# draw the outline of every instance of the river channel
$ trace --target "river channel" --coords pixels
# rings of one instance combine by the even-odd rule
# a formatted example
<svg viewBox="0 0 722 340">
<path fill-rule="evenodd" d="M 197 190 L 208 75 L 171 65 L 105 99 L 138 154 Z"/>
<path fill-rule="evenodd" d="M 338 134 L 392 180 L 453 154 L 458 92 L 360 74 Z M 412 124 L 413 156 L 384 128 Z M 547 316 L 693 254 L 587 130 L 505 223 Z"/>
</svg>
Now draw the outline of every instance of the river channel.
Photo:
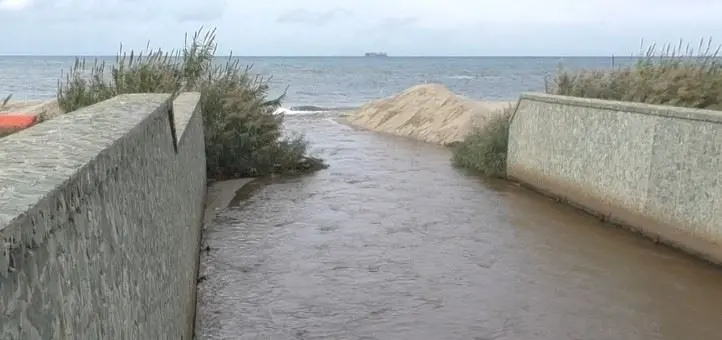
<svg viewBox="0 0 722 340">
<path fill-rule="evenodd" d="M 307 177 L 279 179 L 244 187 L 207 227 L 201 261 L 196 339 L 330 339 L 429 340 L 456 339 L 480 340 L 507 339 L 554 340 L 635 339 L 701 340 L 722 338 L 722 276 L 721 270 L 598 221 L 517 186 L 503 182 L 487 181 L 451 168 L 447 149 L 372 132 L 359 131 L 337 123 L 328 115 L 287 117 L 289 127 L 306 134 L 319 154 L 331 164 L 328 169 Z"/>
</svg>

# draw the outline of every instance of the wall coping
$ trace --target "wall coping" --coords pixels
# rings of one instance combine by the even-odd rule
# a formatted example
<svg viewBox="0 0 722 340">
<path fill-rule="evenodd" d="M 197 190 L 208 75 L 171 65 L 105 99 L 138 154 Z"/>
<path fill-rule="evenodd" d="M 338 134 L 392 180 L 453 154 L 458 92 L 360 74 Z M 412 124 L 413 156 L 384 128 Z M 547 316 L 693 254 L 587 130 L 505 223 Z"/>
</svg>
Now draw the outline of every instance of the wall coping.
<svg viewBox="0 0 722 340">
<path fill-rule="evenodd" d="M 182 92 L 172 101 L 171 110 L 173 116 L 172 125 L 174 127 L 176 136 L 175 141 L 177 149 L 179 146 L 184 139 L 186 128 L 196 110 L 200 105 L 200 100 L 201 96 L 200 92 Z"/>
<path fill-rule="evenodd" d="M 666 105 L 655 105 L 642 103 L 618 101 L 594 99 L 566 96 L 545 94 L 536 92 L 525 92 L 520 95 L 520 103 L 524 100 L 528 100 L 547 103 L 601 109 L 604 110 L 629 112 L 648 115 L 690 120 L 709 122 L 718 124 L 722 124 L 722 111 L 689 108 Z"/>
</svg>

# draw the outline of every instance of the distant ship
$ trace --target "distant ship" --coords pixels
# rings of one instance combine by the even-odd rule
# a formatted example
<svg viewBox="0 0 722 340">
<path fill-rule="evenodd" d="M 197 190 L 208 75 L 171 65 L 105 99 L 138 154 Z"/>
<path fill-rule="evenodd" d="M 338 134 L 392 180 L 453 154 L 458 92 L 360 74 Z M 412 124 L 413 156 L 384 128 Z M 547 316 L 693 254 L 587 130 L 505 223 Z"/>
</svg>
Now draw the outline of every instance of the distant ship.
<svg viewBox="0 0 722 340">
<path fill-rule="evenodd" d="M 383 52 L 366 52 L 365 55 L 365 57 L 388 57 L 387 53 Z"/>
</svg>

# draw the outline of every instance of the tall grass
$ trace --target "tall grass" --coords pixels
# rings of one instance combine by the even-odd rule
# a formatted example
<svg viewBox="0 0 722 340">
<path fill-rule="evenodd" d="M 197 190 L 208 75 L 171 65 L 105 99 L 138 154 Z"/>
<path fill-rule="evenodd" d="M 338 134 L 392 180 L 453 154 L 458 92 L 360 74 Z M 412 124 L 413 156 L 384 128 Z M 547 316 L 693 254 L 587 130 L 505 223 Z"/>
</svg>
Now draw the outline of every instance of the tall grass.
<svg viewBox="0 0 722 340">
<path fill-rule="evenodd" d="M 140 52 L 131 51 L 126 54 L 121 47 L 114 64 L 107 65 L 104 61 L 95 59 L 91 62 L 78 58 L 67 74 L 58 83 L 57 100 L 62 110 L 67 113 L 125 93 L 177 93 L 185 91 L 197 91 L 201 93 L 200 102 L 204 126 L 208 177 L 216 179 L 263 175 L 273 173 L 308 172 L 324 168 L 325 164 L 321 159 L 307 156 L 307 143 L 303 136 L 283 137 L 283 116 L 273 112 L 280 107 L 283 95 L 277 98 L 268 98 L 269 87 L 268 79 L 252 74 L 250 67 L 239 64 L 237 59 L 230 57 L 220 65 L 215 63 L 216 39 L 215 30 L 200 29 L 189 39 L 187 34 L 183 49 L 168 51 L 147 49 Z"/>
<path fill-rule="evenodd" d="M 595 70 L 564 70 L 561 66 L 555 77 L 547 80 L 546 93 L 579 97 L 668 105 L 684 107 L 722 110 L 722 60 L 719 55 L 720 49 L 712 47 L 711 40 L 702 39 L 696 48 L 682 42 L 675 46 L 667 45 L 657 48 L 656 44 L 644 49 L 634 66 Z"/>
<path fill-rule="evenodd" d="M 655 44 L 643 49 L 634 65 L 626 67 L 617 67 L 595 70 L 566 70 L 561 67 L 553 78 L 546 80 L 546 92 L 551 94 L 590 98 L 666 105 L 695 108 L 722 110 L 722 60 L 719 55 L 720 48 L 712 48 L 711 40 L 702 40 L 696 48 L 682 42 L 675 46 L 666 45 L 659 49 Z M 454 147 L 452 161 L 457 166 L 473 169 L 487 176 L 504 177 L 506 170 L 506 156 L 508 144 L 508 131 L 513 110 L 510 108 L 483 127 L 478 128 L 468 135 L 465 140 Z"/>
</svg>

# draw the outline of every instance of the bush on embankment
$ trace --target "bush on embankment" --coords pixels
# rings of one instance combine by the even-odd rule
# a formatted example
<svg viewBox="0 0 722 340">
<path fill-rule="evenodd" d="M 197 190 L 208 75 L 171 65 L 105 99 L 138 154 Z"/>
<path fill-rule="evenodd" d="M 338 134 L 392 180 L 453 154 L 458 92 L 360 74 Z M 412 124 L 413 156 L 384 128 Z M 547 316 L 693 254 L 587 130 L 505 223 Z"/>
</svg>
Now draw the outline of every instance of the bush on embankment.
<svg viewBox="0 0 722 340">
<path fill-rule="evenodd" d="M 660 51 L 653 45 L 644 52 L 633 66 L 594 70 L 577 70 L 571 71 L 560 68 L 552 80 L 547 79 L 546 92 L 552 94 L 588 98 L 646 103 L 718 110 L 722 110 L 722 61 L 719 57 L 719 49 L 711 50 L 711 42 L 702 40 L 697 50 L 681 44 L 676 47 L 666 46 Z M 487 126 L 473 131 L 465 140 L 454 147 L 453 163 L 458 166 L 478 171 L 485 175 L 503 177 L 505 174 L 509 124 L 512 110 L 505 112 Z"/>
<path fill-rule="evenodd" d="M 476 127 L 463 140 L 452 147 L 453 152 L 452 161 L 455 166 L 469 169 L 480 172 L 486 176 L 493 177 L 504 177 L 506 172 L 506 159 L 510 121 L 516 106 L 512 105 L 492 116 L 486 124 L 480 127 Z"/>
<path fill-rule="evenodd" d="M 221 65 L 214 64 L 216 46 L 214 29 L 205 33 L 200 29 L 185 45 L 183 49 L 169 52 L 149 49 L 143 52 L 119 53 L 114 65 L 107 65 L 101 60 L 95 59 L 91 65 L 79 57 L 64 79 L 59 80 L 57 95 L 58 103 L 65 113 L 123 94 L 132 93 L 177 93 L 185 91 L 196 91 L 201 93 L 201 105 L 204 127 L 208 177 L 215 179 L 263 175 L 274 173 L 309 172 L 326 167 L 322 160 L 307 156 L 307 142 L 301 135 L 288 138 L 282 137 L 283 115 L 273 113 L 281 104 L 283 97 L 268 99 L 268 79 L 251 74 L 250 67 L 239 64 L 238 60 L 230 57 Z"/>
<path fill-rule="evenodd" d="M 552 80 L 547 82 L 546 92 L 552 94 L 608 100 L 612 100 L 708 109 L 722 110 L 722 61 L 719 57 L 719 48 L 711 49 L 711 42 L 702 40 L 698 48 L 694 49 L 681 43 L 675 47 L 668 45 L 659 51 L 654 44 L 645 51 L 633 66 L 598 70 L 585 70 L 569 71 L 561 69 Z"/>
</svg>

